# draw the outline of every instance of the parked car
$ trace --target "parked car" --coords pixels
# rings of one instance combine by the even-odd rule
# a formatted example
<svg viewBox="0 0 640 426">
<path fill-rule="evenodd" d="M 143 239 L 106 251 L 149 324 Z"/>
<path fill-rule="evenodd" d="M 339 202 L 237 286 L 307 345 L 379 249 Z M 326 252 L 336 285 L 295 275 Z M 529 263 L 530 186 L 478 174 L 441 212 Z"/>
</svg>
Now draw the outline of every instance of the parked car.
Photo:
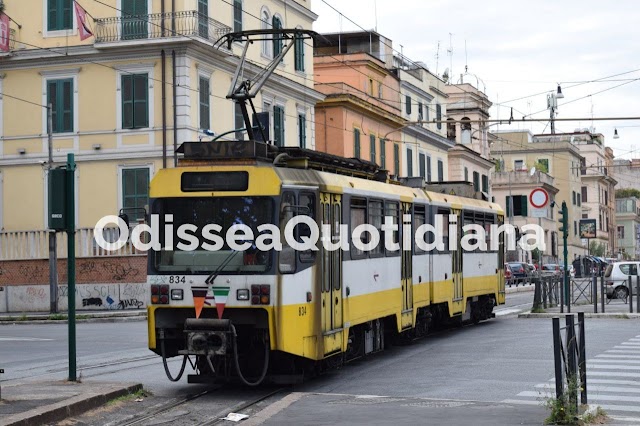
<svg viewBox="0 0 640 426">
<path fill-rule="evenodd" d="M 628 288 L 628 281 L 630 276 L 637 276 L 640 262 L 628 261 L 616 262 L 608 265 L 604 273 L 605 285 L 605 289 L 608 298 L 626 299 L 629 293 Z"/>
<path fill-rule="evenodd" d="M 528 271 L 528 267 L 526 263 L 518 262 L 509 262 L 508 265 L 511 269 L 513 281 L 517 284 L 521 283 L 525 283 L 528 279 L 530 275 Z"/>
<path fill-rule="evenodd" d="M 556 264 L 544 264 L 542 267 L 542 272 L 543 276 L 562 276 L 562 271 L 560 265 Z"/>
</svg>

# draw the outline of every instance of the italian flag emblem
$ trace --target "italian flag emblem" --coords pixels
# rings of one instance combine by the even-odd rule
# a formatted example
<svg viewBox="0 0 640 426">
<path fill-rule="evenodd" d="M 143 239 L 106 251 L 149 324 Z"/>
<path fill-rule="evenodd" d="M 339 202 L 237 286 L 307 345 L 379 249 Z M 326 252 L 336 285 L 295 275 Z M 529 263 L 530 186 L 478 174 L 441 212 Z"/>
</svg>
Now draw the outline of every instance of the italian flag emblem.
<svg viewBox="0 0 640 426">
<path fill-rule="evenodd" d="M 230 287 L 212 287 L 213 296 L 217 311 L 219 320 L 221 319 L 227 302 Z"/>
</svg>

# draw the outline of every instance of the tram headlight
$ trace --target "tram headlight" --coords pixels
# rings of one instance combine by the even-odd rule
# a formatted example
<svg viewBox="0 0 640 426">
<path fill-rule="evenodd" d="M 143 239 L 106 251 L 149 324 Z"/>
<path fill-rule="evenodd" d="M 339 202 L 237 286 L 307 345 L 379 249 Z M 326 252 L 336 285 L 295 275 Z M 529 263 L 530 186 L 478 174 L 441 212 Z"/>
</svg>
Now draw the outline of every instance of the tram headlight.
<svg viewBox="0 0 640 426">
<path fill-rule="evenodd" d="M 242 301 L 249 300 L 249 290 L 247 289 L 238 289 L 236 295 L 236 297 L 238 301 Z"/>
<path fill-rule="evenodd" d="M 172 289 L 171 292 L 171 300 L 183 300 L 184 294 L 184 293 L 183 289 Z"/>
</svg>

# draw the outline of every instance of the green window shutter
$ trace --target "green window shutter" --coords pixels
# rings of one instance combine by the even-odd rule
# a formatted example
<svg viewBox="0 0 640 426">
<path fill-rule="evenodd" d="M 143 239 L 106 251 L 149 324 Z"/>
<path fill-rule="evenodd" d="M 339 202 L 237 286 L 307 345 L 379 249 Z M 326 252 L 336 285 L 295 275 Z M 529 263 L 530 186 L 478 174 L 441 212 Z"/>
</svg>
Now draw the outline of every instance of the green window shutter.
<svg viewBox="0 0 640 426">
<path fill-rule="evenodd" d="M 426 179 L 426 158 L 425 154 L 421 153 L 419 155 L 419 172 L 420 176 L 424 179 Z"/>
<path fill-rule="evenodd" d="M 442 108 L 440 104 L 436 104 L 436 120 L 438 121 L 437 125 L 437 129 L 442 129 L 442 123 L 440 122 L 442 119 Z"/>
<path fill-rule="evenodd" d="M 208 0 L 198 0 L 198 34 L 200 37 L 207 38 L 209 37 L 209 19 L 208 14 L 209 10 L 208 5 Z"/>
<path fill-rule="evenodd" d="M 47 7 L 47 27 L 49 31 L 55 31 L 71 29 L 73 28 L 72 0 L 48 0 Z"/>
<path fill-rule="evenodd" d="M 527 196 L 520 196 L 521 206 L 522 215 L 523 217 L 527 217 L 528 215 L 528 203 Z"/>
<path fill-rule="evenodd" d="M 273 56 L 275 57 L 281 53 L 283 48 L 283 43 L 281 39 L 281 35 L 275 34 L 273 37 Z M 282 29 L 282 23 L 278 17 L 274 16 L 272 19 L 272 28 L 275 30 Z"/>
<path fill-rule="evenodd" d="M 57 30 L 58 10 L 58 0 L 48 0 L 48 5 L 47 3 L 48 8 L 47 12 L 48 16 L 48 23 L 47 21 L 49 31 Z"/>
<path fill-rule="evenodd" d="M 60 29 L 73 29 L 73 19 L 72 4 L 72 0 L 61 0 L 62 14 L 61 18 L 62 18 L 61 27 Z"/>
<path fill-rule="evenodd" d="M 437 164 L 438 168 L 438 181 L 440 182 L 444 181 L 443 164 L 444 163 L 440 160 L 439 159 Z"/>
<path fill-rule="evenodd" d="M 122 0 L 121 10 L 122 22 L 122 40 L 147 38 L 148 34 L 148 20 L 146 15 L 148 15 L 147 0 Z"/>
<path fill-rule="evenodd" d="M 121 87 L 122 109 L 122 129 L 130 129 L 134 127 L 133 120 L 133 75 L 126 74 L 121 76 Z"/>
<path fill-rule="evenodd" d="M 210 129 L 210 80 L 204 77 L 199 77 L 199 103 L 200 125 L 200 129 Z"/>
<path fill-rule="evenodd" d="M 428 182 L 431 182 L 432 180 L 432 172 L 431 157 L 429 156 L 427 156 L 426 171 L 426 177 Z"/>
<path fill-rule="evenodd" d="M 296 36 L 294 47 L 294 63 L 296 71 L 304 71 L 304 39 L 300 36 Z"/>
<path fill-rule="evenodd" d="M 374 135 L 370 135 L 370 161 L 374 163 L 376 163 L 376 139 Z"/>
<path fill-rule="evenodd" d="M 47 83 L 47 103 L 52 105 L 52 133 L 74 132 L 73 95 L 73 79 L 63 79 L 61 80 L 49 80 Z"/>
<path fill-rule="evenodd" d="M 298 116 L 298 120 L 299 142 L 299 146 L 302 148 L 306 148 L 306 116 L 303 114 L 299 114 Z"/>
<path fill-rule="evenodd" d="M 137 168 L 133 169 L 122 169 L 122 191 L 123 197 L 122 204 L 124 209 L 145 208 L 148 204 L 149 172 L 149 168 Z M 136 220 L 143 219 L 144 217 L 142 211 L 131 211 L 128 215 Z"/>
<path fill-rule="evenodd" d="M 385 139 L 381 138 L 380 141 L 380 166 L 382 169 L 386 169 L 386 143 Z"/>
<path fill-rule="evenodd" d="M 510 217 L 510 196 L 506 196 L 506 216 L 509 217 Z"/>
<path fill-rule="evenodd" d="M 360 139 L 360 133 L 359 129 L 354 129 L 354 157 L 356 158 L 360 158 L 361 154 Z"/>
<path fill-rule="evenodd" d="M 398 144 L 394 144 L 394 175 L 399 176 L 400 165 L 399 158 L 399 146 Z"/>
<path fill-rule="evenodd" d="M 122 117 L 122 128 L 126 129 L 141 128 L 148 127 L 149 124 L 148 98 L 148 78 L 147 74 L 127 74 L 121 76 Z"/>
<path fill-rule="evenodd" d="M 408 148 L 407 151 L 407 176 L 409 177 L 413 176 L 413 157 L 412 150 Z"/>
<path fill-rule="evenodd" d="M 279 106 L 274 106 L 274 141 L 275 145 L 280 147 L 284 146 L 284 113 L 283 108 Z"/>
<path fill-rule="evenodd" d="M 242 1 L 240 0 L 234 0 L 234 32 L 237 32 L 242 31 L 243 24 L 242 23 Z"/>
</svg>

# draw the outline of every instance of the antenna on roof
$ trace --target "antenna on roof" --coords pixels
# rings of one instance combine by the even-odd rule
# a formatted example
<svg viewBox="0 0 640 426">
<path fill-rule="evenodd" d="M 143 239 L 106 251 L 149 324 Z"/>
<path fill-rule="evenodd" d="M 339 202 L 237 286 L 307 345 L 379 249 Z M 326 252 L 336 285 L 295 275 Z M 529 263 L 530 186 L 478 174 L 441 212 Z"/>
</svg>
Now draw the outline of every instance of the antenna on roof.
<svg viewBox="0 0 640 426">
<path fill-rule="evenodd" d="M 439 59 L 440 41 L 441 40 L 438 40 L 437 49 L 436 56 L 435 54 L 436 62 L 436 76 L 438 73 Z"/>
<path fill-rule="evenodd" d="M 453 75 L 452 59 L 453 55 L 452 36 L 454 34 L 450 33 L 449 32 L 450 38 L 450 45 L 448 50 L 447 51 L 450 61 L 450 65 L 449 70 L 451 71 L 451 75 Z"/>
</svg>

